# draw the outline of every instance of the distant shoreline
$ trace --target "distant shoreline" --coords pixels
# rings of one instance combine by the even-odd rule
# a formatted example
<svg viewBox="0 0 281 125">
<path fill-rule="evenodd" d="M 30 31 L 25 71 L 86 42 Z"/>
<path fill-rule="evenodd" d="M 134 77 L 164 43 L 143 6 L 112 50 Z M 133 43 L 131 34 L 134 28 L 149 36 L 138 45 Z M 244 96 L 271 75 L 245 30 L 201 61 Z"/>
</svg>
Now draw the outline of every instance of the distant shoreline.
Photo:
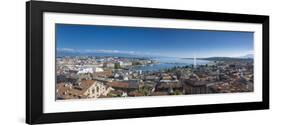
<svg viewBox="0 0 281 125">
<path fill-rule="evenodd" d="M 207 58 L 196 58 L 196 59 L 201 60 L 216 61 L 233 61 L 238 60 L 236 61 L 241 60 L 253 60 L 253 58 L 242 58 L 228 57 L 209 57 Z M 180 58 L 183 59 L 193 59 L 195 58 Z"/>
</svg>

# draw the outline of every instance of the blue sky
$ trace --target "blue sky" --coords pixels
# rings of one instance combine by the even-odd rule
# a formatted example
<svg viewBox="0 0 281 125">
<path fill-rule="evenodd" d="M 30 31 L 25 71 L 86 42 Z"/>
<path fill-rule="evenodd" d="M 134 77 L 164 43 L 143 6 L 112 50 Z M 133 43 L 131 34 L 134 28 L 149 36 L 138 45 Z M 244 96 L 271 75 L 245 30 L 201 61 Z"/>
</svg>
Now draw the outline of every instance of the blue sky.
<svg viewBox="0 0 281 125">
<path fill-rule="evenodd" d="M 249 32 L 212 31 L 202 30 L 179 29 L 155 28 L 130 27 L 110 26 L 82 25 L 56 24 L 56 41 L 58 51 L 79 52 L 94 52 L 135 54 L 142 55 L 151 55 L 160 56 L 177 57 L 186 58 L 195 56 L 199 57 L 235 57 L 242 56 L 253 53 L 253 33 Z"/>
</svg>

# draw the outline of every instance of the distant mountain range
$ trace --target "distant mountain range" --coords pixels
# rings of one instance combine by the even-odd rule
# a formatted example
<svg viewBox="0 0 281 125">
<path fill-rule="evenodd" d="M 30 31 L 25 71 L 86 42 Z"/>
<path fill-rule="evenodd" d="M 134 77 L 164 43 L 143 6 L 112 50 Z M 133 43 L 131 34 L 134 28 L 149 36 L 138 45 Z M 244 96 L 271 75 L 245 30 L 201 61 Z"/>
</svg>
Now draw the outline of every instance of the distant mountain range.
<svg viewBox="0 0 281 125">
<path fill-rule="evenodd" d="M 254 57 L 254 55 L 252 54 L 247 54 L 247 55 L 239 57 L 237 58 L 248 58 L 253 59 Z"/>
<path fill-rule="evenodd" d="M 244 60 L 253 60 L 253 58 L 239 58 L 225 57 L 211 57 L 207 58 L 197 58 L 202 60 L 217 61 L 229 61 Z"/>
<path fill-rule="evenodd" d="M 100 52 L 81 52 L 65 51 L 57 51 L 56 55 L 57 57 L 66 56 L 100 56 L 100 57 L 104 56 L 108 56 L 125 57 L 165 57 L 163 56 L 159 56 L 143 55 L 138 54 L 122 53 L 116 53 Z M 237 57 L 216 57 L 200 58 L 196 58 L 199 59 L 213 60 L 230 59 L 253 59 L 254 55 L 252 54 L 246 54 L 248 55 Z M 185 59 L 194 59 L 192 58 L 182 58 Z"/>
<path fill-rule="evenodd" d="M 254 58 L 253 54 L 248 54 L 244 56 L 234 57 L 215 57 L 201 58 L 197 58 L 200 59 L 205 60 L 220 61 L 228 61 L 243 60 L 253 60 L 253 56 Z"/>
</svg>

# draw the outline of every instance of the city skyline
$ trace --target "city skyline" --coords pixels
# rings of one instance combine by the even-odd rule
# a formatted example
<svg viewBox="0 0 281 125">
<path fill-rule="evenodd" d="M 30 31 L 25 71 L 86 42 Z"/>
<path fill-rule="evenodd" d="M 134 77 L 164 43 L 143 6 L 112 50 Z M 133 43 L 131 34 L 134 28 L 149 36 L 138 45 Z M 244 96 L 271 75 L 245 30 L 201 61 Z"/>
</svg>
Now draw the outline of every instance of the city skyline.
<svg viewBox="0 0 281 125">
<path fill-rule="evenodd" d="M 188 58 L 193 57 L 195 53 L 198 58 L 203 57 L 241 57 L 249 54 L 253 54 L 253 32 L 220 31 L 195 30 L 187 29 L 178 29 L 156 28 L 133 27 L 111 26 L 82 25 L 81 25 L 56 24 L 56 35 L 57 51 L 60 52 L 83 53 L 113 53 L 137 55 L 163 56 L 172 57 Z"/>
<path fill-rule="evenodd" d="M 56 24 L 56 44 L 57 49 L 56 54 L 56 100 L 83 99 L 119 98 L 144 96 L 148 97 L 157 96 L 184 95 L 222 93 L 235 93 L 254 92 L 254 63 L 253 55 L 247 55 L 253 53 L 253 33 L 247 32 L 213 31 L 202 30 L 155 28 L 133 27 L 107 26 L 83 25 Z M 241 57 L 239 58 L 203 58 L 205 57 Z"/>
</svg>

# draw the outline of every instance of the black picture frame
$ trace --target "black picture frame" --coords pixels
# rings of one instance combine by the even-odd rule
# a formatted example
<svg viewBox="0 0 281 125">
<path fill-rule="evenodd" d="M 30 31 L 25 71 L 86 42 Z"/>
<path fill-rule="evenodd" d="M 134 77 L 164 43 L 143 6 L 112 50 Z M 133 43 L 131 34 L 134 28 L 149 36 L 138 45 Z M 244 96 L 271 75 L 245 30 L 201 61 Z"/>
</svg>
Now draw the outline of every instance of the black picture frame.
<svg viewBox="0 0 281 125">
<path fill-rule="evenodd" d="M 164 116 L 173 115 L 196 114 L 202 113 L 225 112 L 250 110 L 269 109 L 269 16 L 259 15 L 236 14 L 209 12 L 189 11 L 177 10 L 142 8 L 132 7 L 110 6 L 71 3 L 32 1 L 28 1 L 26 4 L 26 123 L 31 124 L 50 123 L 67 122 L 82 121 L 111 119 L 132 118 L 143 117 Z M 87 14 L 110 15 L 122 16 L 145 17 L 177 19 L 186 19 L 210 21 L 237 22 L 262 24 L 262 47 L 263 52 L 262 56 L 263 60 L 262 65 L 263 74 L 262 89 L 262 102 L 247 102 L 223 104 L 194 105 L 190 106 L 182 106 L 164 107 L 152 108 L 130 109 L 115 110 L 95 111 L 70 112 L 64 113 L 43 113 L 43 72 L 44 74 L 43 65 L 43 12 L 55 12 L 66 13 Z"/>
</svg>

